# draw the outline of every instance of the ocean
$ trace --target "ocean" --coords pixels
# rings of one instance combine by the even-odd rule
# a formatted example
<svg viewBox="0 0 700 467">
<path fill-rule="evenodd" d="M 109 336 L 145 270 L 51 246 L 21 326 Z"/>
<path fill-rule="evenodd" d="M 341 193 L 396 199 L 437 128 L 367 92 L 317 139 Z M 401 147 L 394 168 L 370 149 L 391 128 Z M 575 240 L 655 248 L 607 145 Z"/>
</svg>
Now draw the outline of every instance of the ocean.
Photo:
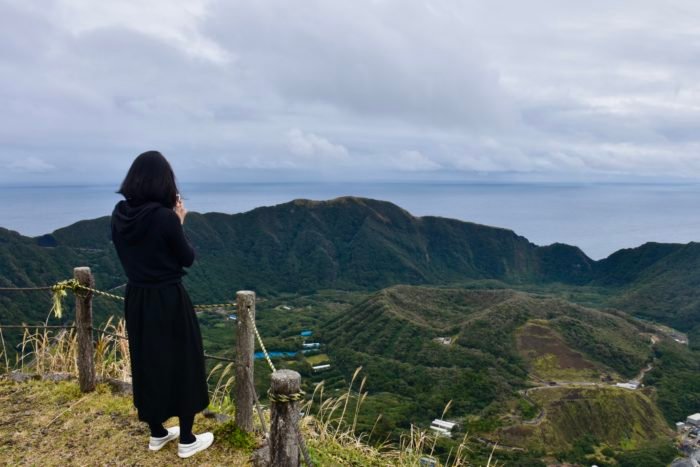
<svg viewBox="0 0 700 467">
<path fill-rule="evenodd" d="M 511 229 L 540 246 L 558 242 L 579 246 L 590 258 L 601 259 L 619 249 L 634 247 L 649 241 L 686 243 L 700 240 L 700 217 L 697 212 L 700 196 L 700 184 L 611 184 L 499 183 L 485 184 L 463 183 L 396 182 L 392 183 L 290 183 L 182 184 L 181 191 L 189 211 L 235 213 L 247 211 L 256 207 L 273 205 L 299 198 L 324 200 L 346 195 L 367 197 L 393 202 L 416 216 L 430 215 L 446 217 Z M 114 185 L 91 186 L 0 187 L 0 226 L 31 236 L 41 235 L 80 220 L 109 215 L 114 205 L 120 198 Z"/>
</svg>

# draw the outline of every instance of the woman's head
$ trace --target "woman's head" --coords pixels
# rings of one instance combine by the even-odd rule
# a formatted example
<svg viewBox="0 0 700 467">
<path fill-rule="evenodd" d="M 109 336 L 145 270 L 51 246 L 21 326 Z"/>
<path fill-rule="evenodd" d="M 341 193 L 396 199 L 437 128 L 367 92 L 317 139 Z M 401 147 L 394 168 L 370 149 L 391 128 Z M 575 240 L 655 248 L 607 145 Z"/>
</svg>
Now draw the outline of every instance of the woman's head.
<svg viewBox="0 0 700 467">
<path fill-rule="evenodd" d="M 128 200 L 138 203 L 153 201 L 158 202 L 169 208 L 175 207 L 178 191 L 174 173 L 169 163 L 159 151 L 148 151 L 139 155 L 132 164 L 118 192 Z"/>
</svg>

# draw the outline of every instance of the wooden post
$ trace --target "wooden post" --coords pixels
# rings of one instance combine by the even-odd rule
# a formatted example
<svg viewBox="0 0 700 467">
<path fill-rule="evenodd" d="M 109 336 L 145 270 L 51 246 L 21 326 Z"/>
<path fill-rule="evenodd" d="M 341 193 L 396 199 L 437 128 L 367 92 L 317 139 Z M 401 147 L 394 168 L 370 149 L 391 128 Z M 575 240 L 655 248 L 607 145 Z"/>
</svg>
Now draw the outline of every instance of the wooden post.
<svg viewBox="0 0 700 467">
<path fill-rule="evenodd" d="M 299 418 L 299 405 L 298 401 L 282 402 L 271 401 L 270 462 L 270 467 L 296 467 L 300 466 L 299 448 L 296 433 L 296 424 Z M 289 370 L 278 370 L 272 374 L 271 385 L 272 400 L 276 396 L 291 396 L 300 392 L 301 377 L 299 373 Z"/>
<path fill-rule="evenodd" d="M 94 361 L 94 351 L 92 335 L 93 316 L 92 311 L 92 292 L 78 289 L 75 295 L 76 303 L 75 301 L 76 314 L 75 318 L 78 348 L 77 359 L 79 378 L 79 384 L 81 392 L 89 392 L 95 390 L 96 380 Z M 89 267 L 78 267 L 74 269 L 74 278 L 82 285 L 87 287 L 94 288 L 94 280 Z"/>
<path fill-rule="evenodd" d="M 253 425 L 254 387 L 253 383 L 254 369 L 254 331 L 253 326 L 255 318 L 255 293 L 251 291 L 237 291 L 237 330 L 236 337 L 237 341 L 236 358 L 235 399 L 236 406 L 235 423 L 240 429 L 249 433 L 253 431 Z"/>
</svg>

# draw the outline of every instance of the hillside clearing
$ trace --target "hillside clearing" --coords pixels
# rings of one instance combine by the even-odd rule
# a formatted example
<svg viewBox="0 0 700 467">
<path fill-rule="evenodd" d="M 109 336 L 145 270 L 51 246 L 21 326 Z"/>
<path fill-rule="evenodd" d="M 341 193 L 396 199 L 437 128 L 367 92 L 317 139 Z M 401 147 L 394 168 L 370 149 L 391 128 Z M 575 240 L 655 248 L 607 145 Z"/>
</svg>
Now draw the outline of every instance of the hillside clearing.
<svg viewBox="0 0 700 467">
<path fill-rule="evenodd" d="M 584 434 L 594 437 L 600 442 L 618 449 L 634 449 L 653 440 L 671 440 L 672 433 L 660 412 L 648 395 L 641 391 L 631 391 L 619 388 L 598 386 L 549 387 L 541 391 L 531 391 L 529 396 L 538 406 L 543 408 L 544 417 L 540 423 L 516 425 L 500 430 L 500 439 L 505 444 L 534 449 L 545 449 L 556 452 L 568 449 Z"/>
<path fill-rule="evenodd" d="M 600 381 L 600 373 L 594 364 L 584 358 L 582 354 L 571 349 L 557 333 L 548 326 L 544 323 L 529 322 L 516 333 L 517 348 L 528 362 L 530 371 L 537 377 L 544 380 L 553 379 L 577 381 Z"/>
</svg>

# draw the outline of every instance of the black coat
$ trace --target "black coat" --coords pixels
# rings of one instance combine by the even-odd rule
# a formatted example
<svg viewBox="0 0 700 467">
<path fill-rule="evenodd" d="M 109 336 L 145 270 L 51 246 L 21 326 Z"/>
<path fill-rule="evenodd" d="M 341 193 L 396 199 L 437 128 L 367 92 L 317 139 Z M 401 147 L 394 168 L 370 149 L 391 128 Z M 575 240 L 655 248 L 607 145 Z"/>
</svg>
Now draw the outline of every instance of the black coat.
<svg viewBox="0 0 700 467">
<path fill-rule="evenodd" d="M 194 262 L 194 252 L 185 235 L 178 217 L 173 210 L 152 202 L 138 204 L 121 201 L 115 207 L 111 219 L 112 240 L 128 279 L 125 296 L 125 314 L 130 354 L 134 402 L 140 420 L 157 423 L 174 416 L 191 415 L 205 409 L 209 403 L 201 335 L 196 315 L 189 297 L 180 280 L 186 274 L 183 267 L 189 267 Z"/>
</svg>

